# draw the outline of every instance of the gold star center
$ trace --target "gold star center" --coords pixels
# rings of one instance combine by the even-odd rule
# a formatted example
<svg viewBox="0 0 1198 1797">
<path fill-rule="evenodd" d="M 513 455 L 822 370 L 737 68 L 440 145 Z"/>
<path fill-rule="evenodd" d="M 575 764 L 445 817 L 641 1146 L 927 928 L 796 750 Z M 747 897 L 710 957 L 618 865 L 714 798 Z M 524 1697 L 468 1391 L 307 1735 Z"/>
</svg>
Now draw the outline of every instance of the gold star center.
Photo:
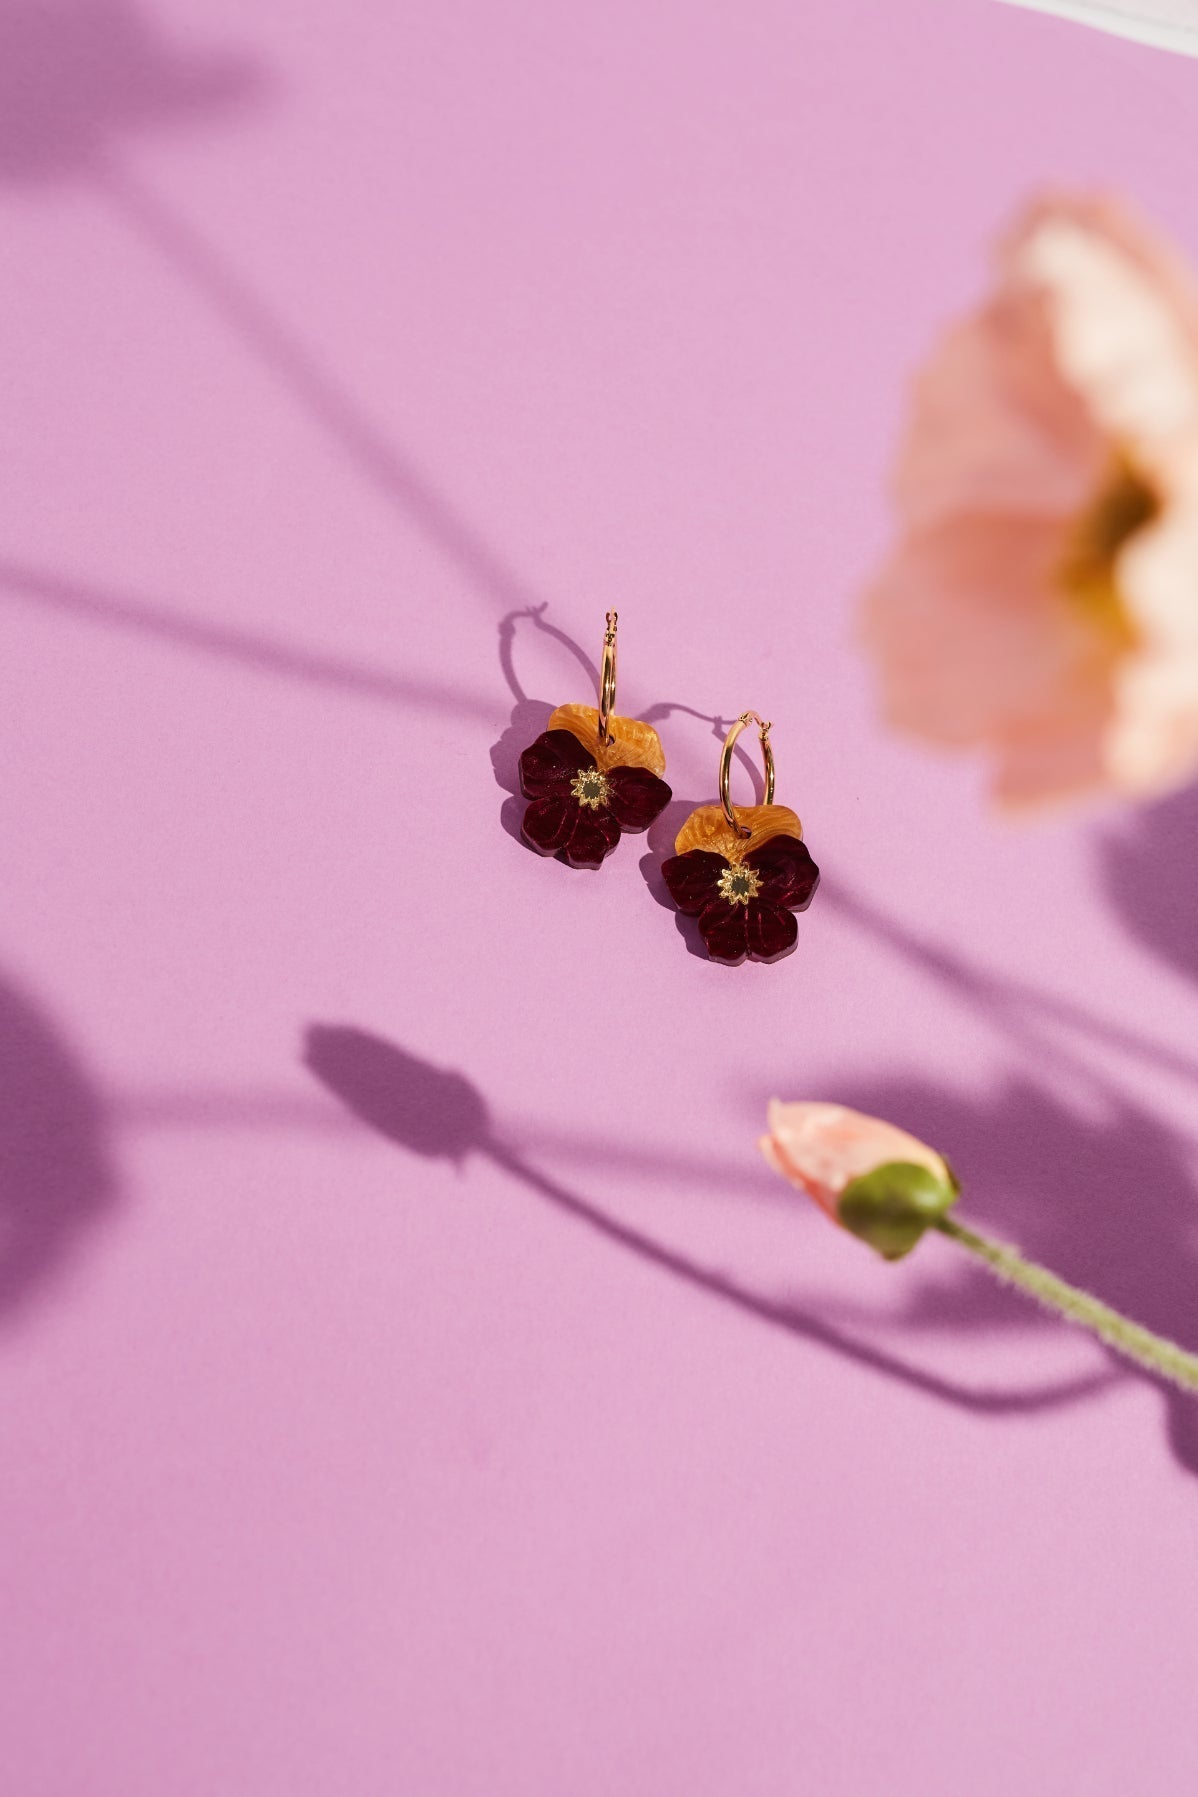
<svg viewBox="0 0 1198 1797">
<path fill-rule="evenodd" d="M 720 876 L 718 890 L 726 901 L 734 905 L 747 905 L 760 892 L 760 880 L 755 870 L 743 865 L 729 865 Z"/>
<path fill-rule="evenodd" d="M 588 769 L 579 773 L 572 782 L 571 791 L 581 807 L 597 809 L 606 804 L 609 796 L 609 784 L 604 774 L 597 769 Z"/>
</svg>

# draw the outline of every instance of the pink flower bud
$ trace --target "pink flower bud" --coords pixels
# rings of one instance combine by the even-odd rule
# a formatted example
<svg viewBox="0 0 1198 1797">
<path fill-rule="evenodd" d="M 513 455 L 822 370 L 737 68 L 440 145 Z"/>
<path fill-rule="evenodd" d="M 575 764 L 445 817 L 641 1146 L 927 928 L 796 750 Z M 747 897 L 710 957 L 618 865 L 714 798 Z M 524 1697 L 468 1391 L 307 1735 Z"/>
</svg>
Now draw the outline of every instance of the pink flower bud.
<svg viewBox="0 0 1198 1797">
<path fill-rule="evenodd" d="M 761 1150 L 771 1167 L 808 1193 L 830 1218 L 866 1240 L 887 1258 L 900 1258 L 953 1205 L 959 1186 L 944 1157 L 895 1125 L 831 1103 L 771 1101 L 768 1115 L 769 1133 L 760 1139 Z"/>
</svg>

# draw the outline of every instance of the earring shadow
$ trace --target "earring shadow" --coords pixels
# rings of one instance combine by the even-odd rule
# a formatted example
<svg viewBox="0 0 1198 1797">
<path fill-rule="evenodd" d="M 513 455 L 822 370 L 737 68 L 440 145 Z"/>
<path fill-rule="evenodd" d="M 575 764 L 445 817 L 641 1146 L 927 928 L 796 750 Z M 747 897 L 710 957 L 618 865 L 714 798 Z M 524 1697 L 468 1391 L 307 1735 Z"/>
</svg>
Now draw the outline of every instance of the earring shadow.
<svg viewBox="0 0 1198 1797">
<path fill-rule="evenodd" d="M 680 828 L 695 807 L 695 801 L 675 798 L 671 800 L 650 826 L 645 836 L 647 851 L 639 860 L 638 866 L 649 892 L 655 903 L 672 915 L 677 931 L 690 954 L 702 960 L 709 959 L 698 930 L 697 919 L 685 915 L 677 909 L 661 874 L 662 862 L 673 855 L 675 839 Z"/>
<path fill-rule="evenodd" d="M 597 684 L 598 673 L 580 646 L 560 628 L 545 621 L 546 604 L 510 610 L 498 623 L 498 655 L 501 672 L 514 701 L 507 728 L 490 748 L 490 758 L 497 786 L 508 795 L 499 809 L 502 830 L 530 854 L 538 853 L 523 837 L 522 820 L 526 801 L 520 787 L 519 760 L 524 750 L 544 732 L 555 707 L 547 702 L 529 698 L 515 668 L 514 650 L 518 623 L 524 618 L 563 647 L 582 666 L 592 684 Z"/>
<path fill-rule="evenodd" d="M 536 853 L 523 838 L 521 826 L 526 801 L 520 789 L 519 758 L 523 751 L 545 731 L 552 709 L 546 702 L 521 699 L 513 706 L 508 726 L 489 751 L 496 783 L 507 796 L 501 805 L 500 822 L 505 832 L 531 853 Z"/>
</svg>

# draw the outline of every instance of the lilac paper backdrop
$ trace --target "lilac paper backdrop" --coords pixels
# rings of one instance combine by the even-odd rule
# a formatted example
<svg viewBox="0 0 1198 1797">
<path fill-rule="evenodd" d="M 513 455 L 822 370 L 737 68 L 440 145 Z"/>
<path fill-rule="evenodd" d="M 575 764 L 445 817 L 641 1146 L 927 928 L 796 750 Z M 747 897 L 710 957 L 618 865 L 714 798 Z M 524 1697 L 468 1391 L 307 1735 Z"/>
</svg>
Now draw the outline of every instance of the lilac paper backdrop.
<svg viewBox="0 0 1198 1797">
<path fill-rule="evenodd" d="M 989 238 L 1042 179 L 1119 185 L 1197 255 L 1198 69 L 999 5 L 470 5 L 3 3 L 0 7 L 3 826 L 0 1145 L 4 1780 L 20 1797 L 324 1797 L 324 1793 L 622 1797 L 1193 1791 L 1198 1412 L 967 1276 L 939 1243 L 889 1270 L 771 1181 L 752 1148 L 770 1094 L 836 1097 L 887 1113 L 955 1156 L 976 1218 L 1195 1347 L 1196 799 L 1010 831 L 985 816 L 978 771 L 891 741 L 879 728 L 851 635 L 854 595 L 887 541 L 884 483 L 910 369 L 944 320 L 979 290 Z M 753 705 L 774 719 L 781 799 L 798 807 L 826 879 L 789 962 L 728 972 L 690 954 L 651 874 L 669 829 L 626 842 L 596 877 L 538 860 L 513 835 L 515 757 L 555 702 L 586 698 L 606 606 L 622 613 L 621 707 L 659 721 L 680 812 L 714 793 L 717 718 Z"/>
</svg>

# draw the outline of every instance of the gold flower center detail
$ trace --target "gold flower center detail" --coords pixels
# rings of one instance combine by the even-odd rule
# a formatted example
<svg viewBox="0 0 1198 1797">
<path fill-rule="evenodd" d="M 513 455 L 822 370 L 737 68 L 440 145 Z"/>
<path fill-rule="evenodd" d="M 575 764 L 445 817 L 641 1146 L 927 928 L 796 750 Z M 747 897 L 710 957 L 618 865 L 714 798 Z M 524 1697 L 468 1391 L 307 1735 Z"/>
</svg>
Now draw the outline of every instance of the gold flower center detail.
<svg viewBox="0 0 1198 1797">
<path fill-rule="evenodd" d="M 597 769 L 588 769 L 579 773 L 572 782 L 571 789 L 580 806 L 593 809 L 597 809 L 607 803 L 609 795 L 609 784 L 604 774 Z"/>
<path fill-rule="evenodd" d="M 1084 609 L 1090 620 L 1122 641 L 1134 641 L 1135 629 L 1117 586 L 1116 567 L 1118 556 L 1129 539 L 1159 516 L 1162 507 L 1159 495 L 1124 457 L 1117 458 L 1103 487 L 1072 528 L 1066 553 L 1058 575 L 1070 597 Z"/>
<path fill-rule="evenodd" d="M 760 892 L 760 879 L 755 871 L 743 865 L 729 865 L 720 876 L 718 890 L 726 901 L 734 905 L 747 905 Z"/>
</svg>

